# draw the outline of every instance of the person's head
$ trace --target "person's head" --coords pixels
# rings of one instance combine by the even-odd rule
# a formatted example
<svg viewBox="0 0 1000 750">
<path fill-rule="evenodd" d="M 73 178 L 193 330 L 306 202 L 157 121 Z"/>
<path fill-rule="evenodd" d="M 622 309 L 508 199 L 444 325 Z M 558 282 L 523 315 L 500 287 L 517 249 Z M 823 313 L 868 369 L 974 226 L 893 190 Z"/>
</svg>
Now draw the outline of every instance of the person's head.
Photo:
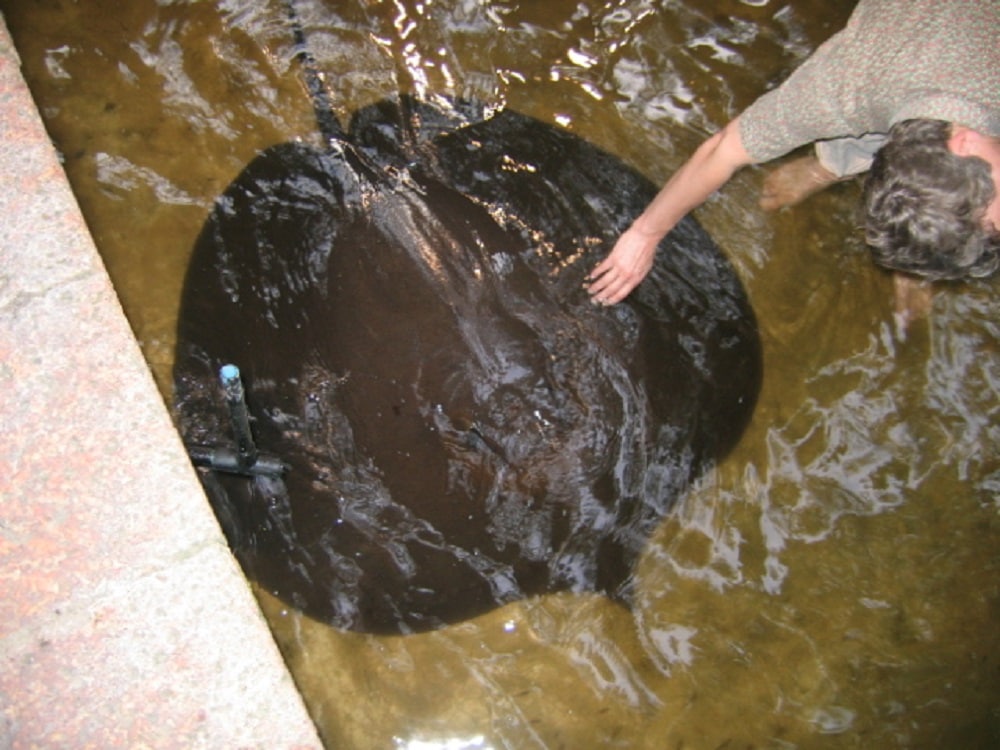
<svg viewBox="0 0 1000 750">
<path fill-rule="evenodd" d="M 988 137 L 965 127 L 938 120 L 917 119 L 899 122 L 891 128 L 886 143 L 875 156 L 864 190 L 865 238 L 877 263 L 885 267 L 935 280 L 960 279 L 989 276 L 1000 267 L 1000 139 Z"/>
</svg>

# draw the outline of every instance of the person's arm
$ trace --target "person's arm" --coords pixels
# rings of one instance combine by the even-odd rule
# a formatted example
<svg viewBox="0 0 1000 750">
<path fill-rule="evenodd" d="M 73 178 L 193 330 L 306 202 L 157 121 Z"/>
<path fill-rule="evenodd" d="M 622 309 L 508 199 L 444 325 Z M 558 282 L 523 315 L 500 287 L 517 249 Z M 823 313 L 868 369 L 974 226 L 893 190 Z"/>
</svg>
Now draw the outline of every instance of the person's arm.
<svg viewBox="0 0 1000 750">
<path fill-rule="evenodd" d="M 723 129 L 704 142 L 691 157 L 668 181 L 644 211 L 621 236 L 609 255 L 597 265 L 588 278 L 588 291 L 594 301 L 603 304 L 616 304 L 625 298 L 647 274 L 651 268 L 658 243 L 688 212 L 700 205 L 713 193 L 728 181 L 735 171 L 752 162 L 743 145 L 739 132 L 739 118 L 736 118 Z"/>
</svg>

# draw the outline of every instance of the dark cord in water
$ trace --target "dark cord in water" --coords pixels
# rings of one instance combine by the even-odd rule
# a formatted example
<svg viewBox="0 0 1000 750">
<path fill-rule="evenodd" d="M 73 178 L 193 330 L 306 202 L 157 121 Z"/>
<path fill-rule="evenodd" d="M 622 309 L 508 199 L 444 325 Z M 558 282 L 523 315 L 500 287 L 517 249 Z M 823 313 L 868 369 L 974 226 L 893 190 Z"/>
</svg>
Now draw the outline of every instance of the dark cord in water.
<svg viewBox="0 0 1000 750">
<path fill-rule="evenodd" d="M 312 102 L 317 123 L 325 142 L 328 146 L 344 138 L 344 133 L 337 118 L 334 113 L 332 99 L 324 77 L 308 48 L 304 30 L 294 2 L 287 0 L 285 6 L 292 29 L 295 43 L 295 57 L 303 67 L 306 86 Z"/>
</svg>

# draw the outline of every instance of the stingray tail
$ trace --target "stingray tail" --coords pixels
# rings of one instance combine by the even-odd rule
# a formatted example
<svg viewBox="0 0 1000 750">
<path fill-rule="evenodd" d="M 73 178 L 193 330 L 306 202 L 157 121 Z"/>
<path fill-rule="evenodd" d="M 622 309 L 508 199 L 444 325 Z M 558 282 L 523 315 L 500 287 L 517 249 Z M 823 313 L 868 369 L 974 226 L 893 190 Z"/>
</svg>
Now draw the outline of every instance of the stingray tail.
<svg viewBox="0 0 1000 750">
<path fill-rule="evenodd" d="M 294 0 L 286 0 L 285 7 L 293 31 L 295 47 L 295 57 L 302 66 L 308 92 L 311 99 L 318 127 L 327 145 L 345 140 L 345 133 L 334 111 L 330 92 L 323 75 L 308 48 L 305 33 L 298 14 Z"/>
</svg>

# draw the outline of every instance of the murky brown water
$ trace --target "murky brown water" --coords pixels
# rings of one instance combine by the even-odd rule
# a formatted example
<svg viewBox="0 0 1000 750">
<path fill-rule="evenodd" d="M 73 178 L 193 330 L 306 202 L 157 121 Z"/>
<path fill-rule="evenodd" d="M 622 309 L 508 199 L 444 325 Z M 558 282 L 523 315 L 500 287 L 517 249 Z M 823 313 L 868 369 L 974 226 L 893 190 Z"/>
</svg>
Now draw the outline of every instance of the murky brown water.
<svg viewBox="0 0 1000 750">
<path fill-rule="evenodd" d="M 931 317 L 899 337 L 892 321 L 890 280 L 869 262 L 854 231 L 857 184 L 845 184 L 793 210 L 765 216 L 755 206 L 761 170 L 747 170 L 697 214 L 737 265 L 757 311 L 765 349 L 765 381 L 754 420 L 737 449 L 686 498 L 654 537 L 639 568 L 637 611 L 631 614 L 599 597 L 560 595 L 524 602 L 437 632 L 392 638 L 340 633 L 298 616 L 261 593 L 261 603 L 324 737 L 335 748 L 986 748 L 1000 745 L 1000 594 L 997 573 L 1000 412 L 996 281 L 941 288 Z M 131 322 L 165 395 L 169 397 L 174 324 L 187 255 L 214 199 L 253 156 L 268 145 L 316 135 L 310 104 L 291 60 L 290 35 L 281 4 L 229 0 L 212 3 L 0 0 L 40 106 Z M 512 1 L 300 2 L 314 54 L 333 81 L 340 116 L 401 89 L 423 93 L 476 93 L 571 130 L 663 180 L 696 144 L 777 81 L 846 19 L 853 2 L 796 1 Z"/>
</svg>

